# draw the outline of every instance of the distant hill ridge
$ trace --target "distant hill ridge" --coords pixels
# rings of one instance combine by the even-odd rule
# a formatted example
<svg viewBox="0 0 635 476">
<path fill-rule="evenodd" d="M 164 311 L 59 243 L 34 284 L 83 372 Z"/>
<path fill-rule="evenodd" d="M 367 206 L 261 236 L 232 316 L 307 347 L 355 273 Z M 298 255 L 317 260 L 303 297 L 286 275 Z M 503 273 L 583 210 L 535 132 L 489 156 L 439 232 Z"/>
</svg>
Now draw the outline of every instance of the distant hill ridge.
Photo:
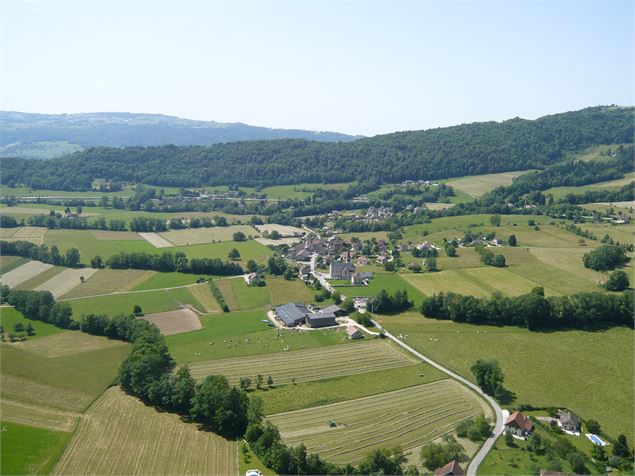
<svg viewBox="0 0 635 476">
<path fill-rule="evenodd" d="M 288 139 L 294 138 L 329 142 L 354 140 L 358 137 L 334 132 L 321 132 L 293 129 L 278 129 L 254 126 L 241 123 L 223 123 L 212 121 L 192 120 L 158 114 L 143 114 L 120 112 L 106 113 L 54 114 L 35 114 L 18 112 L 2 111 L 0 115 L 0 157 L 15 156 L 30 158 L 50 158 L 91 147 L 104 146 L 112 147 L 173 145 L 210 145 L 218 143 L 253 140 Z"/>
<path fill-rule="evenodd" d="M 58 159 L 35 161 L 15 158 L 2 160 L 2 184 L 68 190 L 89 190 L 93 178 L 169 186 L 235 185 L 249 186 L 324 182 L 328 183 L 375 180 L 382 182 L 399 182 L 406 179 L 435 179 L 540 168 L 564 159 L 591 146 L 604 144 L 633 143 L 633 107 L 599 106 L 528 120 L 517 118 L 501 122 L 474 123 L 423 131 L 401 132 L 344 142 L 329 143 L 295 139 L 260 141 L 246 141 L 205 146 L 173 146 L 113 148 L 93 148 Z"/>
</svg>

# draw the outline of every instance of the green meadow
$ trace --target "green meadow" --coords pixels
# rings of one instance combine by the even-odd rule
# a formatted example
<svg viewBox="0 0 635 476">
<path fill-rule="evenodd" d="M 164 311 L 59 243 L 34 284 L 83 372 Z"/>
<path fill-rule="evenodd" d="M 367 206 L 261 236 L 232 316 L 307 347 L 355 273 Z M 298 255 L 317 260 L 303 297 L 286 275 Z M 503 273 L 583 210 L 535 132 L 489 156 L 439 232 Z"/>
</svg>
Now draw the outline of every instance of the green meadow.
<svg viewBox="0 0 635 476">
<path fill-rule="evenodd" d="M 23 324 L 25 328 L 30 322 L 36 334 L 27 337 L 28 341 L 38 339 L 63 332 L 64 330 L 46 322 L 30 320 L 26 318 L 17 310 L 11 307 L 0 307 L 0 324 L 5 330 L 6 334 L 13 332 L 15 333 L 14 328 L 15 324 L 19 323 Z M 16 334 L 26 335 L 26 332 L 20 332 Z"/>
<path fill-rule="evenodd" d="M 633 406 L 633 329 L 617 328 L 595 332 L 577 330 L 550 332 L 532 332 L 524 328 L 471 325 L 425 318 L 418 313 L 413 312 L 395 316 L 378 317 L 378 321 L 393 333 L 404 335 L 407 343 L 426 355 L 469 379 L 474 380 L 469 367 L 479 358 L 493 358 L 499 360 L 505 376 L 504 386 L 515 395 L 513 406 L 526 403 L 536 406 L 565 406 L 585 419 L 597 419 L 608 434 L 614 437 L 623 432 L 633 441 L 633 425 L 635 421 Z"/>
</svg>

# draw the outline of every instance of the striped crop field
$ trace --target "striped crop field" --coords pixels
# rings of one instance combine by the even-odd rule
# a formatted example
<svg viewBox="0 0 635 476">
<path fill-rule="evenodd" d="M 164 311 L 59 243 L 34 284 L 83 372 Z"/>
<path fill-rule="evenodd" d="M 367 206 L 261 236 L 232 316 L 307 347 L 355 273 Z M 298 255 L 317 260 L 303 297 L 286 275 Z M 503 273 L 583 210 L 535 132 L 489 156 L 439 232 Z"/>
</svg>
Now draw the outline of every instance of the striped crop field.
<svg viewBox="0 0 635 476">
<path fill-rule="evenodd" d="M 338 403 L 272 415 L 267 419 L 277 425 L 286 444 L 295 446 L 303 442 L 309 453 L 317 453 L 328 461 L 339 463 L 356 463 L 373 449 L 399 446 L 407 450 L 428 442 L 452 430 L 462 421 L 487 411 L 482 400 L 456 381 L 447 379 L 400 390 Z"/>
<path fill-rule="evenodd" d="M 397 348 L 392 343 L 382 340 L 376 339 L 347 345 L 339 345 L 326 348 L 318 348 L 264 355 L 198 362 L 190 365 L 190 370 L 193 377 L 200 380 L 209 375 L 225 375 L 232 385 L 237 385 L 241 377 L 250 377 L 254 382 L 258 373 L 266 379 L 271 376 L 275 385 L 282 385 L 294 382 L 312 381 L 373 371 L 391 369 L 418 362 Z"/>
<path fill-rule="evenodd" d="M 127 395 L 117 387 L 112 387 L 105 392 L 82 418 L 70 443 L 52 474 L 79 474 L 104 475 L 141 474 L 145 475 L 176 474 L 234 475 L 238 473 L 238 453 L 236 444 L 210 432 L 200 431 L 195 424 L 184 423 L 177 414 L 161 413 L 133 397 Z"/>
</svg>

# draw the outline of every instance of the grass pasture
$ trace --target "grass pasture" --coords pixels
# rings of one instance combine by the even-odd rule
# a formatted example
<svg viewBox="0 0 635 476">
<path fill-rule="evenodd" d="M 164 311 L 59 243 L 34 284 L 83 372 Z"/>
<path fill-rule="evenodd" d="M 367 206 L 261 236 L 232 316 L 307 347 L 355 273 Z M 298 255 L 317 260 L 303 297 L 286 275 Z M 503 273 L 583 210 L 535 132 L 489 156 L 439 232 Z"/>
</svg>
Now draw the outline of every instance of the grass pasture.
<svg viewBox="0 0 635 476">
<path fill-rule="evenodd" d="M 392 294 L 398 290 L 406 290 L 410 300 L 414 301 L 415 306 L 419 306 L 423 300 L 423 296 L 419 290 L 404 278 L 402 274 L 385 272 L 379 272 L 374 274 L 368 286 L 352 286 L 349 281 L 332 281 L 332 283 L 341 293 L 347 297 L 366 296 L 375 296 L 383 289 Z"/>
<path fill-rule="evenodd" d="M 103 475 L 140 474 L 148 475 L 171 474 L 237 474 L 238 467 L 236 443 L 222 438 L 212 433 L 198 430 L 196 425 L 182 422 L 177 414 L 161 413 L 123 392 L 116 386 L 106 391 L 81 421 L 71 441 L 52 474 L 84 474 Z"/>
<path fill-rule="evenodd" d="M 279 305 L 291 302 L 309 302 L 313 300 L 313 295 L 310 289 L 303 283 L 299 280 L 288 281 L 281 278 L 267 278 L 266 282 L 267 286 L 266 287 L 270 294 L 270 301 L 272 305 Z"/>
<path fill-rule="evenodd" d="M 171 354 L 179 364 L 227 358 L 269 354 L 283 352 L 286 347 L 291 351 L 351 343 L 343 329 L 305 331 L 273 329 L 267 325 L 268 321 L 265 310 L 251 310 L 199 317 L 204 328 L 197 331 L 165 337 Z"/>
<path fill-rule="evenodd" d="M 198 275 L 175 272 L 160 272 L 146 271 L 147 275 L 145 279 L 137 281 L 127 288 L 130 290 L 153 290 L 194 284 L 199 277 Z"/>
<path fill-rule="evenodd" d="M 455 189 L 465 193 L 471 197 L 477 198 L 497 187 L 511 185 L 514 178 L 528 172 L 527 170 L 524 171 L 518 171 L 479 175 L 447 180 L 446 184 L 451 186 Z"/>
<path fill-rule="evenodd" d="M 0 307 L 0 324 L 4 327 L 6 332 L 12 332 L 16 323 L 20 322 L 26 327 L 29 321 L 32 325 L 36 334 L 28 337 L 28 341 L 64 332 L 65 331 L 51 324 L 39 321 L 32 321 L 25 318 L 17 309 L 10 307 Z"/>
<path fill-rule="evenodd" d="M 231 225 L 233 226 L 222 227 L 200 228 L 194 228 L 182 230 L 173 230 L 158 234 L 163 238 L 176 246 L 181 246 L 219 242 L 226 241 L 232 241 L 234 233 L 240 232 L 244 233 L 246 237 L 257 237 L 261 235 L 252 226 L 246 225 Z"/>
<path fill-rule="evenodd" d="M 57 431 L 20 424 L 3 420 L 1 423 L 2 429 L 0 436 L 0 473 L 4 475 L 49 474 L 60 457 L 71 437 L 70 433 Z"/>
<path fill-rule="evenodd" d="M 261 193 L 265 194 L 270 199 L 278 199 L 282 200 L 293 199 L 297 199 L 302 200 L 313 195 L 317 190 L 342 190 L 347 188 L 355 182 L 351 183 L 334 183 L 330 184 L 310 183 L 305 183 L 293 185 L 282 185 L 263 188 Z"/>
<path fill-rule="evenodd" d="M 271 298 L 268 287 L 248 286 L 242 277 L 224 279 L 215 281 L 215 283 L 225 299 L 227 304 L 232 311 L 255 309 L 261 309 L 271 304 Z"/>
<path fill-rule="evenodd" d="M 129 344 L 93 336 L 94 342 L 103 342 L 104 346 L 93 344 L 87 351 L 85 343 L 86 335 L 76 331 L 66 331 L 62 333 L 23 343 L 19 346 L 11 344 L 0 343 L 2 384 L 0 392 L 3 399 L 75 412 L 82 411 L 115 380 L 120 362 L 129 352 Z M 60 351 L 60 339 L 62 338 L 66 339 Z"/>
<path fill-rule="evenodd" d="M 180 288 L 116 293 L 107 295 L 77 298 L 66 300 L 71 304 L 75 318 L 92 313 L 98 314 L 103 313 L 114 315 L 122 313 L 127 314 L 131 313 L 136 304 L 140 305 L 144 313 L 154 313 L 179 309 L 186 305 L 191 305 L 204 313 L 204 307 L 190 291 L 188 287 Z"/>
<path fill-rule="evenodd" d="M 543 192 L 546 195 L 551 194 L 556 199 L 564 198 L 568 193 L 577 194 L 581 194 L 589 190 L 606 189 L 617 189 L 629 184 L 635 180 L 635 172 L 625 173 L 623 178 L 604 182 L 600 182 L 576 187 L 574 186 L 556 187 L 548 189 Z"/>
<path fill-rule="evenodd" d="M 556 249 L 550 248 L 531 248 L 530 253 L 542 263 L 549 265 L 577 276 L 585 279 L 595 284 L 600 284 L 607 280 L 607 275 L 603 273 L 584 267 L 582 259 L 583 255 L 591 250 L 580 248 L 560 248 Z"/>
<path fill-rule="evenodd" d="M 483 402 L 463 386 L 454 381 L 446 379 L 409 388 L 318 407 L 271 415 L 268 419 L 280 429 L 282 438 L 287 444 L 295 446 L 304 442 L 309 453 L 317 453 L 328 461 L 343 463 L 355 463 L 375 448 L 400 446 L 406 450 L 432 440 L 450 431 L 461 421 L 486 411 Z M 329 421 L 336 421 L 336 427 L 329 427 Z"/>
<path fill-rule="evenodd" d="M 190 364 L 191 375 L 199 381 L 207 376 L 220 374 L 226 376 L 232 385 L 238 385 L 241 377 L 249 377 L 255 385 L 257 373 L 263 375 L 265 379 L 271 375 L 275 385 L 284 385 L 296 382 L 312 381 L 379 370 L 386 370 L 416 363 L 414 359 L 384 340 L 373 339 L 348 345 L 332 346 L 327 349 L 317 348 L 285 352 L 261 356 L 214 360 Z"/>
<path fill-rule="evenodd" d="M 179 310 L 143 315 L 142 319 L 146 320 L 156 325 L 163 336 L 171 335 L 198 330 L 202 328 L 200 322 L 196 313 L 189 309 L 179 309 Z"/>
<path fill-rule="evenodd" d="M 617 328 L 594 332 L 577 330 L 550 332 L 533 332 L 522 328 L 473 325 L 428 319 L 415 312 L 394 316 L 379 317 L 378 321 L 393 333 L 408 335 L 405 341 L 419 351 L 473 382 L 470 366 L 479 358 L 494 358 L 500 362 L 505 378 L 505 387 L 515 395 L 514 406 L 526 403 L 536 406 L 552 406 L 569 408 L 582 418 L 598 420 L 606 432 L 614 437 L 623 432 L 632 440 L 635 417 L 633 409 L 633 329 Z"/>
</svg>

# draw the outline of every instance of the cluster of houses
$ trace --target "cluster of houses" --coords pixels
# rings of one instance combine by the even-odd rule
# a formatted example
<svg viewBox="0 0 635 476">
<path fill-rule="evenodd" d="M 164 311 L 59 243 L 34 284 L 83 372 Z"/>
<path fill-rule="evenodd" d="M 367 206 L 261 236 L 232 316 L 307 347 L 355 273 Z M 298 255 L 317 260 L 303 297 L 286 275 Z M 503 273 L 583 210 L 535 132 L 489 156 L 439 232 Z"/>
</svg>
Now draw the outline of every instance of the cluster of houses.
<svg viewBox="0 0 635 476">
<path fill-rule="evenodd" d="M 509 433 L 518 438 L 527 438 L 534 428 L 533 423 L 530 418 L 525 415 L 520 411 L 516 411 L 508 416 L 504 425 L 505 432 Z M 559 427 L 567 433 L 579 436 L 581 428 L 581 419 L 574 413 L 565 409 L 561 409 L 558 413 L 556 418 L 549 419 L 550 424 Z"/>
<path fill-rule="evenodd" d="M 413 186 L 416 185 L 435 186 L 435 187 L 440 185 L 436 182 L 433 183 L 428 180 L 403 180 L 399 185 L 403 187 Z"/>
</svg>

